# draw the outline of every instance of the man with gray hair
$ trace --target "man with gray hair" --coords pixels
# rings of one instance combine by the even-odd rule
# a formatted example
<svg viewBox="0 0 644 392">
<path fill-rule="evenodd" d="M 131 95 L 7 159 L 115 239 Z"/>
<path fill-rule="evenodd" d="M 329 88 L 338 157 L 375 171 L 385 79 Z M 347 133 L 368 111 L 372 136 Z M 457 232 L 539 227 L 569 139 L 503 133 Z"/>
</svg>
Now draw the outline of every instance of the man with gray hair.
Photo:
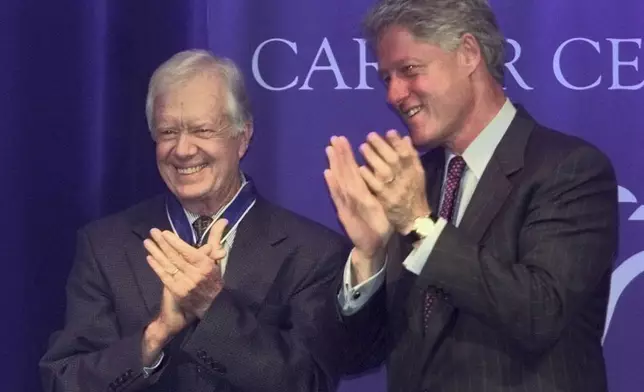
<svg viewBox="0 0 644 392">
<path fill-rule="evenodd" d="M 375 47 L 380 73 L 386 86 L 388 102 L 405 121 L 410 135 L 403 137 L 393 129 L 382 137 L 372 132 L 360 149 L 367 165 L 358 167 L 347 138 L 333 136 L 327 151 L 329 167 L 324 174 L 339 217 L 354 246 L 344 273 L 344 282 L 338 293 L 340 311 L 354 343 L 345 350 L 347 373 L 359 372 L 386 362 L 389 391 L 496 391 L 583 392 L 607 390 L 601 343 L 612 265 L 617 249 L 617 186 L 613 167 L 605 155 L 583 140 L 548 129 L 535 121 L 521 106 L 513 104 L 503 93 L 503 38 L 486 0 L 380 0 L 366 19 L 367 35 Z"/>
<path fill-rule="evenodd" d="M 270 203 L 258 194 L 250 177 L 240 171 L 240 161 L 248 149 L 253 129 L 251 112 L 239 70 L 232 62 L 197 49 L 176 54 L 155 71 L 150 82 L 146 106 L 147 121 L 156 147 L 157 166 L 169 192 L 87 226 L 79 231 L 76 258 L 67 285 L 67 311 L 64 329 L 56 334 L 40 365 L 44 388 L 48 392 L 131 391 L 274 391 L 334 391 L 340 376 L 334 349 L 340 344 L 341 329 L 331 291 L 349 251 L 340 234 Z"/>
</svg>

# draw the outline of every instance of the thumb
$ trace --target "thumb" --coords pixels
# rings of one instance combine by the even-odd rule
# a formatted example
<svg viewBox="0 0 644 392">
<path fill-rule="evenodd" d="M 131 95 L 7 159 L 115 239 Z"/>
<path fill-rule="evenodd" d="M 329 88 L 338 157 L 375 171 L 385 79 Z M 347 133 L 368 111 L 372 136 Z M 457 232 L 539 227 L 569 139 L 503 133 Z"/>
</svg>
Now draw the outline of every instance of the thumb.
<svg viewBox="0 0 644 392">
<path fill-rule="evenodd" d="M 209 245 L 216 249 L 220 247 L 221 242 L 223 235 L 224 230 L 228 223 L 228 221 L 224 218 L 217 220 L 211 228 L 209 232 L 207 243 Z"/>
</svg>

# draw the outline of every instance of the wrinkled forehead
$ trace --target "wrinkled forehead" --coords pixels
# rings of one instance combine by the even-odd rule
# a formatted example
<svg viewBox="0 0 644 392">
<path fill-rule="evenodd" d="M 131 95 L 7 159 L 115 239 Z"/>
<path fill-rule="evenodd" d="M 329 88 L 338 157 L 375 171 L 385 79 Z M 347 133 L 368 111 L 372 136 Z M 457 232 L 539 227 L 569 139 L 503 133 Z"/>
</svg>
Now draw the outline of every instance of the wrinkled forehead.
<svg viewBox="0 0 644 392">
<path fill-rule="evenodd" d="M 157 95 L 154 101 L 154 114 L 155 124 L 172 123 L 180 122 L 185 124 L 209 122 L 214 123 L 220 122 L 225 110 L 225 91 L 219 77 L 204 75 L 166 85 Z"/>
</svg>

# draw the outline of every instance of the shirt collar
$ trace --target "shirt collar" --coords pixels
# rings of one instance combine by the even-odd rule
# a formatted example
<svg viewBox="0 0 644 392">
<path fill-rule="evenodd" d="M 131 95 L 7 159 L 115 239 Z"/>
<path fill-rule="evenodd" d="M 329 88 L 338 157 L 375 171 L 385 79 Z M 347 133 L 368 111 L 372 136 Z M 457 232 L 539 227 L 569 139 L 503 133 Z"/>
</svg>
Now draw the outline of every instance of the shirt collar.
<svg viewBox="0 0 644 392">
<path fill-rule="evenodd" d="M 496 148 L 505 134 L 516 113 L 516 109 L 507 97 L 505 103 L 496 115 L 465 150 L 462 156 L 468 168 L 475 176 L 479 181 Z M 446 150 L 447 162 L 455 155 Z"/>
</svg>

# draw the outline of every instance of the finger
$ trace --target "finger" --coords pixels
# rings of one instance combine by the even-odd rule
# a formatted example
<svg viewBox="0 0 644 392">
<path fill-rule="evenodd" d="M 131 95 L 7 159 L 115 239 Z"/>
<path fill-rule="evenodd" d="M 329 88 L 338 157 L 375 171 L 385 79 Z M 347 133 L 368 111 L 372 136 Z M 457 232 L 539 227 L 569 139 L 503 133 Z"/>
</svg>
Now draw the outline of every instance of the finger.
<svg viewBox="0 0 644 392">
<path fill-rule="evenodd" d="M 176 267 L 166 256 L 163 252 L 154 241 L 149 239 L 144 239 L 143 244 L 149 255 L 153 257 L 162 267 L 165 271 L 173 271 Z"/>
<path fill-rule="evenodd" d="M 208 264 L 212 264 L 212 262 L 216 262 L 220 259 L 226 256 L 227 252 L 224 245 L 219 245 L 216 247 L 206 243 L 197 250 L 208 257 Z"/>
<path fill-rule="evenodd" d="M 193 282 L 199 279 L 199 271 L 181 255 L 179 253 L 166 239 L 163 234 L 159 229 L 153 229 L 149 231 L 152 238 L 167 260 L 175 266 L 189 278 Z M 152 255 L 158 260 L 160 259 L 156 256 Z M 168 269 L 169 272 L 172 269 Z"/>
<path fill-rule="evenodd" d="M 170 231 L 166 230 L 161 233 L 163 238 L 170 247 L 172 247 L 179 257 L 186 261 L 188 264 L 193 266 L 201 263 L 205 262 L 208 257 L 202 252 L 187 243 L 180 238 L 174 233 Z"/>
<path fill-rule="evenodd" d="M 216 264 L 221 260 L 226 257 L 227 253 L 228 253 L 226 249 L 224 248 L 213 248 L 213 249 L 209 254 L 211 259 L 214 260 L 215 264 Z"/>
<path fill-rule="evenodd" d="M 196 248 L 199 252 L 203 254 L 208 255 L 213 251 L 213 247 L 211 244 L 205 243 L 201 246 L 202 247 Z"/>
<path fill-rule="evenodd" d="M 156 244 L 157 246 L 169 261 L 183 271 L 188 264 L 172 245 L 170 245 L 163 235 L 162 231 L 158 229 L 150 229 L 150 235 Z"/>
<path fill-rule="evenodd" d="M 360 173 L 364 181 L 371 192 L 380 197 L 384 189 L 384 185 L 382 181 L 377 178 L 367 167 L 361 165 L 360 169 Z"/>
<path fill-rule="evenodd" d="M 170 246 L 175 246 L 181 250 L 176 250 L 178 256 L 184 264 L 183 265 L 182 271 L 185 276 L 184 280 L 188 286 L 197 286 L 206 279 L 208 273 L 214 264 L 214 260 L 206 253 L 187 244 L 172 232 L 168 231 L 164 231 L 162 234 L 164 240 L 167 240 Z"/>
<path fill-rule="evenodd" d="M 374 132 L 372 132 L 367 135 L 367 142 L 382 159 L 395 171 L 398 167 L 399 162 L 399 158 L 398 154 L 392 145 L 387 141 Z"/>
<path fill-rule="evenodd" d="M 365 143 L 360 146 L 360 150 L 366 161 L 372 169 L 375 176 L 383 181 L 388 181 L 393 178 L 394 174 L 392 169 L 373 148 L 370 144 Z"/>
<path fill-rule="evenodd" d="M 336 204 L 336 208 L 340 207 L 338 203 L 344 204 L 347 200 L 348 196 L 348 190 L 351 185 L 347 181 L 349 177 L 346 173 L 347 169 L 345 165 L 340 162 L 336 148 L 329 146 L 325 149 L 329 163 L 329 168 L 325 172 L 325 178 L 333 199 Z M 341 177 L 345 181 L 340 182 Z M 328 181 L 330 178 L 331 182 Z"/>
<path fill-rule="evenodd" d="M 332 145 L 328 145 L 330 146 L 325 147 L 325 154 L 326 154 L 329 165 L 329 169 L 334 172 L 338 172 L 339 168 L 338 166 L 339 164 L 338 159 L 335 153 L 335 149 Z M 335 136 L 331 138 L 331 142 L 332 144 L 335 137 Z"/>
<path fill-rule="evenodd" d="M 395 130 L 387 132 L 387 138 L 388 138 L 401 159 L 414 158 L 418 158 L 418 152 L 415 147 L 414 147 L 410 137 L 408 136 L 401 138 Z"/>
<path fill-rule="evenodd" d="M 177 275 L 172 275 L 166 271 L 162 265 L 155 257 L 148 255 L 146 258 L 147 262 L 160 279 L 166 288 L 167 287 L 170 291 L 170 292 L 179 297 L 183 297 L 187 294 L 185 290 L 178 280 L 181 276 L 176 276 L 182 272 L 177 272 Z"/>
<path fill-rule="evenodd" d="M 213 248 L 220 248 L 223 238 L 223 234 L 225 229 L 228 224 L 228 220 L 221 218 L 215 222 L 211 228 L 208 236 L 207 243 L 213 246 Z"/>
<path fill-rule="evenodd" d="M 336 167 L 331 168 L 337 175 L 338 181 L 349 182 L 359 179 L 358 166 L 350 144 L 347 138 L 343 136 L 331 138 L 331 145 L 333 148 L 333 154 L 336 159 Z"/>
<path fill-rule="evenodd" d="M 337 209 L 341 208 L 345 202 L 345 198 L 344 198 L 337 181 L 331 169 L 325 169 L 324 172 L 324 177 L 332 200 L 336 208 Z"/>
</svg>

